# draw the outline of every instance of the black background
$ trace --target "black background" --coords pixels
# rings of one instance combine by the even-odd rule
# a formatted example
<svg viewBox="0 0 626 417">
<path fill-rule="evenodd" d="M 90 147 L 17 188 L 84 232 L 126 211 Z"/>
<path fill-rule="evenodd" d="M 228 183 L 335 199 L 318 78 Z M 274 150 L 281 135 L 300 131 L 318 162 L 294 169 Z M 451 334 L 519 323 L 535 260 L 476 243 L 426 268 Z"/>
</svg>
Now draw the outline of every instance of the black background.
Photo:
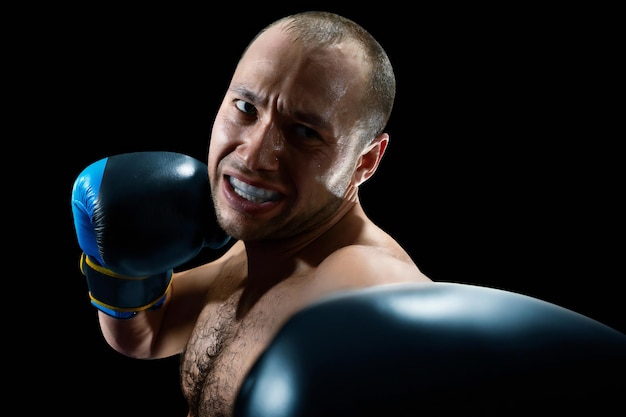
<svg viewBox="0 0 626 417">
<path fill-rule="evenodd" d="M 18 385 L 36 392 L 22 404 L 27 409 L 40 406 L 49 411 L 78 411 L 90 415 L 141 416 L 184 416 L 186 410 L 178 382 L 178 358 L 139 362 L 114 353 L 102 340 L 78 265 L 79 249 L 75 239 L 69 202 L 73 179 L 87 164 L 106 156 L 130 151 L 165 150 L 186 153 L 204 161 L 212 121 L 236 63 L 247 42 L 267 23 L 288 13 L 309 9 L 333 10 L 357 21 L 372 33 L 387 50 L 396 70 L 398 91 L 394 113 L 388 127 L 391 141 L 378 173 L 362 187 L 361 198 L 367 213 L 406 248 L 424 272 L 435 281 L 450 281 L 489 286 L 526 294 L 567 307 L 625 332 L 626 328 L 621 291 L 623 248 L 621 229 L 622 171 L 617 135 L 605 128 L 615 114 L 601 96 L 611 89 L 612 58 L 598 42 L 597 19 L 583 10 L 501 7 L 480 9 L 475 6 L 340 7 L 331 2 L 301 2 L 297 7 L 232 4 L 213 9 L 164 6 L 36 9 L 19 16 L 24 23 L 14 38 L 28 43 L 15 49 L 13 85 L 18 91 L 12 110 L 29 114 L 12 138 L 23 151 L 12 163 L 11 176 L 26 195 L 10 207 L 27 217 L 30 233 L 16 225 L 16 254 L 22 256 L 18 273 L 29 294 L 20 301 L 32 318 L 17 320 L 18 346 L 27 347 L 24 363 Z M 41 389 L 50 394 L 45 401 L 34 401 Z"/>
</svg>

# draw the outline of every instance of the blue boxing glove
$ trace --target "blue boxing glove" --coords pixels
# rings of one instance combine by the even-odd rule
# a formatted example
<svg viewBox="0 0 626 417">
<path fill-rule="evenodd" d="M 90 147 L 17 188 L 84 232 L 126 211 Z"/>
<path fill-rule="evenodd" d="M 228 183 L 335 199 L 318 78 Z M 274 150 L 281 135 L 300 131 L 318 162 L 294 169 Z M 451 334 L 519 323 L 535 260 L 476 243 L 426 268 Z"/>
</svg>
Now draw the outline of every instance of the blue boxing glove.
<svg viewBox="0 0 626 417">
<path fill-rule="evenodd" d="M 86 278 L 92 305 L 115 318 L 131 318 L 139 311 L 159 307 L 165 300 L 174 268 L 192 259 L 205 247 L 217 249 L 225 245 L 230 239 L 217 223 L 210 193 L 206 164 L 184 154 L 155 151 L 121 154 L 101 159 L 86 167 L 77 177 L 72 187 L 71 204 L 76 235 L 81 251 L 80 269 Z"/>
</svg>

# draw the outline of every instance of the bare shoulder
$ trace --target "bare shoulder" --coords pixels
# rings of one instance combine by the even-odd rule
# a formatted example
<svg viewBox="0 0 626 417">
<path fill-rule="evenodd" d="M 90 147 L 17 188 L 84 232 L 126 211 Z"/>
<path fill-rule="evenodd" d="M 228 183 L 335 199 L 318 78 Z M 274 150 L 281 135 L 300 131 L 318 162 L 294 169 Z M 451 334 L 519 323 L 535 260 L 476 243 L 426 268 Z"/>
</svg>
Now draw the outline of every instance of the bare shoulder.
<svg viewBox="0 0 626 417">
<path fill-rule="evenodd" d="M 318 279 L 323 281 L 329 279 L 336 283 L 348 287 L 358 287 L 399 282 L 409 282 L 414 281 L 431 282 L 429 278 L 421 272 L 419 268 L 406 252 L 396 245 L 369 245 L 359 244 L 357 245 L 350 245 L 337 250 L 330 255 L 319 265 L 315 274 Z"/>
<path fill-rule="evenodd" d="M 210 300 L 222 300 L 227 298 L 239 288 L 247 269 L 244 246 L 238 242 L 218 259 L 189 269 L 178 272 L 174 275 L 172 287 L 172 302 L 169 310 L 181 311 L 182 315 L 192 317 L 200 311 Z"/>
<path fill-rule="evenodd" d="M 242 270 L 245 269 L 246 262 L 245 249 L 242 242 L 238 241 L 225 253 L 220 257 L 210 262 L 185 270 L 176 273 L 175 276 L 178 282 L 183 281 L 207 287 L 212 286 L 219 282 L 229 281 L 229 277 L 234 279 L 234 275 L 242 275 Z"/>
</svg>

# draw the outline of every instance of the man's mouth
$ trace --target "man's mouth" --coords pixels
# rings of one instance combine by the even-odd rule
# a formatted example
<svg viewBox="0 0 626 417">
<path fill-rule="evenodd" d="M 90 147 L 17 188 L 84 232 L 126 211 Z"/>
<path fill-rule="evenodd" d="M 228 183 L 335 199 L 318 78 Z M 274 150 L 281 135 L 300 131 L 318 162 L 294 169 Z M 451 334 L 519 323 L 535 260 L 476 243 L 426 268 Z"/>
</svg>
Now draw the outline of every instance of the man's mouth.
<svg viewBox="0 0 626 417">
<path fill-rule="evenodd" d="M 256 187 L 241 181 L 231 176 L 230 175 L 229 181 L 235 193 L 247 200 L 256 203 L 262 203 L 270 201 L 274 201 L 278 199 L 280 195 L 278 192 Z"/>
</svg>

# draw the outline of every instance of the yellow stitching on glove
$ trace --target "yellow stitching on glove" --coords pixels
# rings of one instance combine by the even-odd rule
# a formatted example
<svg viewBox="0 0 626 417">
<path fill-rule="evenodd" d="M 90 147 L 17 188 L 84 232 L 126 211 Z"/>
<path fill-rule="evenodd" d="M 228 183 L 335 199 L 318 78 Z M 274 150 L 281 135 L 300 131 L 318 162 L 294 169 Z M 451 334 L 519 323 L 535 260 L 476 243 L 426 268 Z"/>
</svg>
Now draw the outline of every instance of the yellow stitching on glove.
<svg viewBox="0 0 626 417">
<path fill-rule="evenodd" d="M 173 280 L 170 280 L 166 289 L 162 295 L 155 300 L 148 304 L 140 307 L 124 308 L 110 305 L 103 302 L 97 299 L 89 291 L 89 296 L 91 300 L 100 305 L 113 310 L 123 312 L 134 312 L 143 311 L 149 309 L 155 305 L 159 301 L 168 293 L 171 287 Z"/>
<path fill-rule="evenodd" d="M 115 278 L 130 280 L 141 280 L 146 279 L 151 277 L 149 276 L 135 277 L 131 277 L 119 274 L 109 269 L 95 263 L 89 258 L 90 257 L 83 253 L 82 252 L 80 260 L 80 269 L 84 276 L 87 272 L 83 270 L 83 258 L 88 266 L 93 269 L 102 274 Z"/>
</svg>

